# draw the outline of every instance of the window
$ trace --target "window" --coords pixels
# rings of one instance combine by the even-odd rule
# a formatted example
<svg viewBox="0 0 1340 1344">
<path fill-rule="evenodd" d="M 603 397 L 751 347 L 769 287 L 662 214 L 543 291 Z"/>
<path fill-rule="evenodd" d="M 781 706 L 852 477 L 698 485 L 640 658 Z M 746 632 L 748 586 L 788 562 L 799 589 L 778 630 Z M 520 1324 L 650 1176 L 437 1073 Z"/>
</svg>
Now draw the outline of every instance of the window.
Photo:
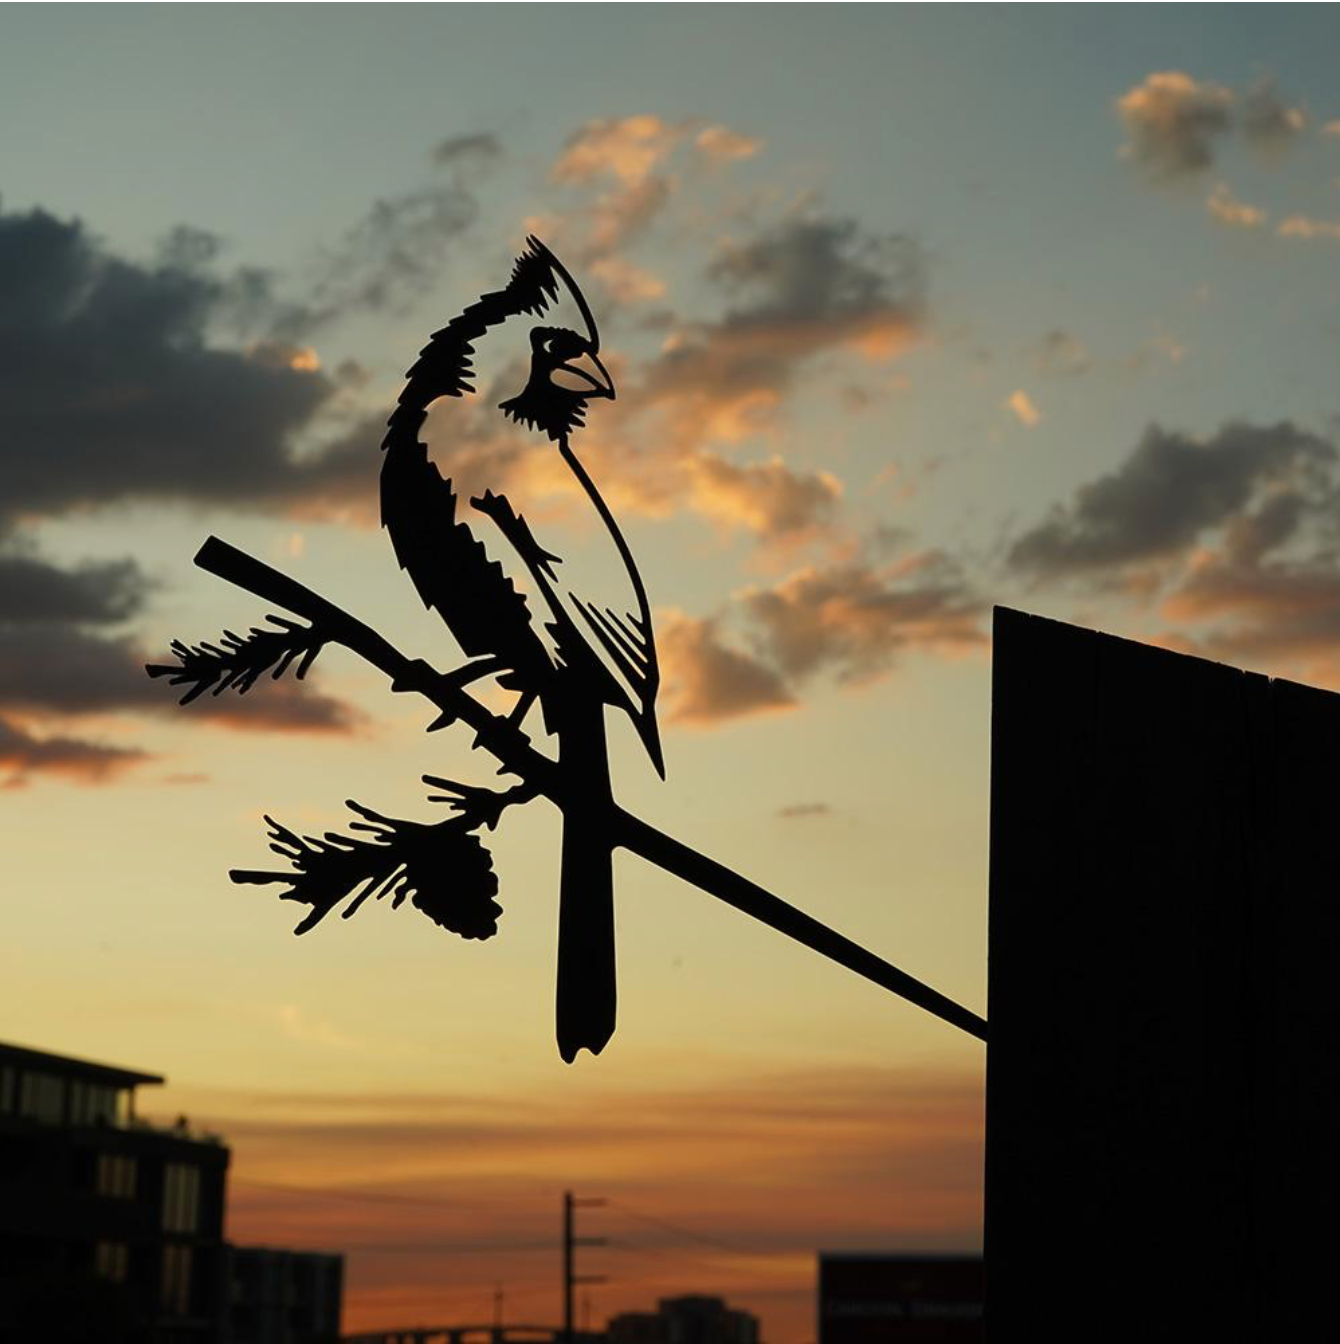
<svg viewBox="0 0 1340 1344">
<path fill-rule="evenodd" d="M 185 1246 L 167 1246 L 164 1250 L 163 1308 L 168 1315 L 185 1316 L 189 1314 L 191 1302 L 192 1248 Z"/>
<path fill-rule="evenodd" d="M 46 1124 L 60 1125 L 64 1119 L 65 1084 L 63 1079 L 55 1075 L 26 1070 L 21 1076 L 19 1114 Z"/>
<path fill-rule="evenodd" d="M 170 1162 L 164 1170 L 163 1228 L 168 1231 L 179 1232 L 194 1232 L 198 1225 L 200 1173 L 197 1166 Z"/>
<path fill-rule="evenodd" d="M 72 1125 L 114 1125 L 120 1123 L 121 1098 L 128 1095 L 127 1091 L 100 1084 L 76 1081 L 71 1084 L 70 1119 Z"/>
<path fill-rule="evenodd" d="M 0 1066 L 0 1114 L 6 1114 L 13 1110 L 14 1103 L 16 1072 L 12 1066 Z"/>
<path fill-rule="evenodd" d="M 118 1198 L 133 1198 L 135 1194 L 137 1169 L 135 1158 L 129 1155 L 110 1153 L 99 1153 L 97 1165 L 96 1190 L 101 1195 Z"/>
<path fill-rule="evenodd" d="M 98 1277 L 117 1283 L 125 1282 L 128 1276 L 128 1247 L 125 1243 L 100 1241 L 94 1247 L 94 1271 Z"/>
<path fill-rule="evenodd" d="M 191 1247 L 176 1245 L 164 1246 L 162 1285 L 162 1308 L 167 1315 L 180 1317 L 189 1315 L 192 1260 Z"/>
</svg>

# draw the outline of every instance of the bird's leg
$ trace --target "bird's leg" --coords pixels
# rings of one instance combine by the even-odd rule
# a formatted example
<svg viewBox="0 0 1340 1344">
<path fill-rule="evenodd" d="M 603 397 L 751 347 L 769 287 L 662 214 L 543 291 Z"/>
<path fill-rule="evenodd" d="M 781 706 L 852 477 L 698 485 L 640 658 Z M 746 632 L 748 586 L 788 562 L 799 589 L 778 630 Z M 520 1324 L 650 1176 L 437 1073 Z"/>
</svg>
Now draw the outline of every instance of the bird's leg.
<svg viewBox="0 0 1340 1344">
<path fill-rule="evenodd" d="M 398 692 L 416 691 L 434 699 L 443 692 L 454 693 L 485 677 L 510 670 L 507 663 L 497 657 L 484 657 L 467 663 L 447 673 L 440 673 L 423 659 L 413 660 L 404 674 L 393 681 L 392 690 Z M 458 717 L 450 710 L 443 709 L 438 717 L 428 726 L 427 731 L 432 732 L 450 726 Z"/>
<path fill-rule="evenodd" d="M 516 513 L 507 497 L 488 490 L 481 496 L 470 499 L 472 507 L 492 519 L 542 586 L 554 579 L 553 565 L 561 562 L 561 558 L 539 546 L 524 518 Z"/>
<path fill-rule="evenodd" d="M 491 519 L 516 551 L 526 566 L 558 625 L 572 628 L 571 621 L 554 586 L 556 579 L 553 565 L 561 563 L 561 557 L 547 551 L 536 542 L 525 519 L 516 513 L 507 497 L 486 490 L 484 495 L 471 499 L 472 507 Z"/>
<path fill-rule="evenodd" d="M 525 781 L 505 791 L 499 791 L 463 784 L 440 777 L 423 775 L 424 782 L 445 792 L 439 795 L 430 795 L 429 801 L 446 803 L 466 820 L 469 829 L 474 830 L 484 827 L 495 829 L 503 811 L 509 806 L 529 802 L 539 795 L 539 789 Z"/>
</svg>

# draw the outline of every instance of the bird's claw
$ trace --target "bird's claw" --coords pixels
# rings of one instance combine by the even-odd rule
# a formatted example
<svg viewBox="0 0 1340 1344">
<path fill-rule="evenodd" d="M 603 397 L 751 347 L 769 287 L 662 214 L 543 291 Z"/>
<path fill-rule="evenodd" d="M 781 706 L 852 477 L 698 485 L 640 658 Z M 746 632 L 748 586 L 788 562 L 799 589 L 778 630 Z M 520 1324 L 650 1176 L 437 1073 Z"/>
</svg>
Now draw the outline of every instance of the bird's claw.
<svg viewBox="0 0 1340 1344">
<path fill-rule="evenodd" d="M 430 796 L 430 801 L 447 803 L 451 809 L 467 821 L 469 829 L 474 830 L 484 826 L 491 831 L 495 830 L 502 812 L 511 800 L 507 794 L 431 776 L 424 776 L 424 781 L 448 792 Z"/>
<path fill-rule="evenodd" d="M 391 685 L 392 692 L 424 692 L 433 686 L 439 678 L 437 671 L 423 659 L 413 659 L 399 677 L 394 678 Z"/>
</svg>

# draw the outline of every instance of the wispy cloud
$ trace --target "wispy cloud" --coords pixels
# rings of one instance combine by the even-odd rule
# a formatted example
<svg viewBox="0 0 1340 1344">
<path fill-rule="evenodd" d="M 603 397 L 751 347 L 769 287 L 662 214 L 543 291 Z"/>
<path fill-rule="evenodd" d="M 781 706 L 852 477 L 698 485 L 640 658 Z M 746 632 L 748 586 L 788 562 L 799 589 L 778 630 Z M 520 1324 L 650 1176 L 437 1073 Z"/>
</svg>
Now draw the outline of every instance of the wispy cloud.
<svg viewBox="0 0 1340 1344">
<path fill-rule="evenodd" d="M 797 705 L 803 688 L 822 675 L 848 685 L 867 685 L 892 671 L 904 656 L 918 651 L 956 657 L 984 647 L 981 624 L 987 607 L 951 559 L 940 552 L 908 552 L 887 563 L 858 558 L 804 566 L 771 585 L 746 588 L 712 619 L 671 618 L 667 665 L 674 677 L 667 687 L 674 721 L 702 725 Z"/>
<path fill-rule="evenodd" d="M 1267 77 L 1258 81 L 1247 90 L 1242 99 L 1242 131 L 1249 144 L 1268 159 L 1273 160 L 1283 155 L 1306 130 L 1307 118 L 1301 109 L 1291 105 L 1277 92 L 1273 80 Z"/>
<path fill-rule="evenodd" d="M 1324 239 L 1333 240 L 1340 239 L 1340 220 L 1329 220 L 1303 215 L 1292 215 L 1280 221 L 1276 230 L 1279 237 L 1304 240 Z"/>
<path fill-rule="evenodd" d="M 1262 228 L 1268 219 L 1265 211 L 1239 200 L 1223 182 L 1217 184 L 1206 199 L 1206 206 L 1211 215 L 1220 222 L 1231 227 L 1254 229 Z"/>
<path fill-rule="evenodd" d="M 1027 392 L 1022 389 L 1017 389 L 1004 399 L 1003 406 L 1013 414 L 1020 424 L 1028 428 L 1034 428 L 1041 422 L 1042 416 Z"/>
</svg>

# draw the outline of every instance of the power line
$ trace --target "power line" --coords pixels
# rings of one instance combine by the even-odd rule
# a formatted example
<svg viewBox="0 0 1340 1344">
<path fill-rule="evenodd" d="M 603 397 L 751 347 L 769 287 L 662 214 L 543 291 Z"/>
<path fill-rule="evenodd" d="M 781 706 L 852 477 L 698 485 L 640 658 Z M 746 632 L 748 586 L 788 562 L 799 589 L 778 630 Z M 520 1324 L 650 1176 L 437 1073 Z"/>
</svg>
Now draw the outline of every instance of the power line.
<svg viewBox="0 0 1340 1344">
<path fill-rule="evenodd" d="M 762 1253 L 750 1248 L 690 1229 L 656 1216 L 643 1213 L 618 1200 L 609 1200 L 611 1206 L 640 1221 L 709 1246 L 739 1254 L 754 1255 Z"/>
</svg>

